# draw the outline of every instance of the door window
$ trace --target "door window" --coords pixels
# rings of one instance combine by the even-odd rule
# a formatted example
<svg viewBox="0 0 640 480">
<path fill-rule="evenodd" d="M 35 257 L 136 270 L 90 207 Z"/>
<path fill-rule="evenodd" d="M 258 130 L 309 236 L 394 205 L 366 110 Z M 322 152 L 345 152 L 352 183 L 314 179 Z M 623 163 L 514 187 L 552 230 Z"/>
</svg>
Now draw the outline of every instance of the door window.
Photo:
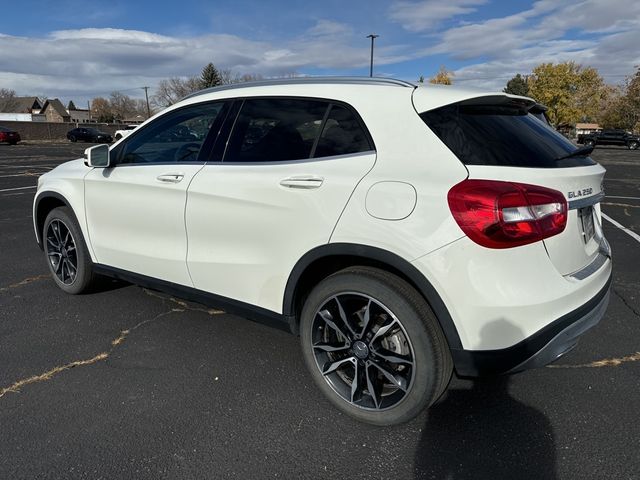
<svg viewBox="0 0 640 480">
<path fill-rule="evenodd" d="M 201 158 L 201 151 L 210 131 L 217 132 L 219 128 L 212 128 L 213 124 L 218 125 L 224 120 L 222 113 L 225 102 L 217 102 L 186 107 L 167 114 L 132 134 L 128 138 L 116 152 L 112 153 L 118 164 L 177 163 L 190 163 L 207 160 Z"/>
<path fill-rule="evenodd" d="M 315 151 L 314 157 L 320 157 L 351 154 L 369 151 L 373 149 L 365 132 L 359 120 L 353 112 L 344 106 L 333 104 L 326 121 Z"/>
<path fill-rule="evenodd" d="M 224 162 L 273 162 L 297 160 L 309 158 L 321 128 L 324 117 L 328 107 L 328 102 L 308 99 L 275 99 L 251 99 L 245 100 L 235 124 L 225 156 Z"/>
</svg>

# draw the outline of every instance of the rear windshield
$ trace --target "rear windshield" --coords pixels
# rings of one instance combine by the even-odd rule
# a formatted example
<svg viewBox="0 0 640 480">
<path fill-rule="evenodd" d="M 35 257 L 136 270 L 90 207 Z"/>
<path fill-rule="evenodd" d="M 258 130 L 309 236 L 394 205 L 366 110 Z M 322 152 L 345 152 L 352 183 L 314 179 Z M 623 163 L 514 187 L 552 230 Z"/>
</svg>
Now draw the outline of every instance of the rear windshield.
<svg viewBox="0 0 640 480">
<path fill-rule="evenodd" d="M 569 140 L 521 107 L 481 105 L 469 105 L 453 104 L 420 114 L 420 116 L 431 129 L 465 165 L 482 165 L 545 168 L 553 168 L 592 165 L 596 163 L 589 157 L 584 155 L 558 160 L 578 149 Z"/>
</svg>

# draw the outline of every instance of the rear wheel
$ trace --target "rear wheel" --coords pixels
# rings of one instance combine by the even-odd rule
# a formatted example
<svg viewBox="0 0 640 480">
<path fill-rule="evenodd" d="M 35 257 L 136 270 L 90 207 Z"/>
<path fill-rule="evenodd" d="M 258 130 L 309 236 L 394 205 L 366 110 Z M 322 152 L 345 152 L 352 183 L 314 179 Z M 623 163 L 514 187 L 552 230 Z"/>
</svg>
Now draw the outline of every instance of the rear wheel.
<svg viewBox="0 0 640 480">
<path fill-rule="evenodd" d="M 52 210 L 47 216 L 44 224 L 43 235 L 44 250 L 49 268 L 55 282 L 64 291 L 71 294 L 78 294 L 88 290 L 94 281 L 93 265 L 79 227 L 70 209 L 66 207 L 59 207 Z"/>
<path fill-rule="evenodd" d="M 71 142 L 74 143 L 78 140 L 77 139 L 74 135 L 71 135 L 68 137 Z"/>
<path fill-rule="evenodd" d="M 358 420 L 377 425 L 392 425 L 410 420 L 437 400 L 446 389 L 452 374 L 452 362 L 446 341 L 438 323 L 426 302 L 413 288 L 401 279 L 384 271 L 366 267 L 354 267 L 337 272 L 319 283 L 306 300 L 301 316 L 301 342 L 305 361 L 317 385 L 337 408 Z"/>
</svg>

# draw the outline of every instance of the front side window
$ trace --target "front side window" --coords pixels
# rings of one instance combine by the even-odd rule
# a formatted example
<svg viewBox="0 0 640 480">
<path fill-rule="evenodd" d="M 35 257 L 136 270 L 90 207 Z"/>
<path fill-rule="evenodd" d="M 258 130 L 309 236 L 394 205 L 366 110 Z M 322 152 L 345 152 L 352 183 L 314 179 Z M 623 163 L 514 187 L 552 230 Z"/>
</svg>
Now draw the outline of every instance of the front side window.
<svg viewBox="0 0 640 480">
<path fill-rule="evenodd" d="M 167 114 L 159 118 L 142 129 L 131 134 L 116 154 L 118 164 L 174 163 L 198 162 L 201 149 L 210 129 L 216 120 L 221 121 L 224 102 L 216 102 L 186 107 Z"/>
</svg>

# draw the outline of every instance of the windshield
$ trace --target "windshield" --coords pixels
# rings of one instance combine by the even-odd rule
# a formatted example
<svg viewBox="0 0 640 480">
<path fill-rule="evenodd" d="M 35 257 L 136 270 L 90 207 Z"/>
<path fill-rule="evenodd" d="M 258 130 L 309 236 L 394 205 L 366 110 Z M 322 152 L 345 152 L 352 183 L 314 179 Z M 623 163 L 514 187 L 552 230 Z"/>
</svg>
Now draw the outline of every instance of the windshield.
<svg viewBox="0 0 640 480">
<path fill-rule="evenodd" d="M 568 167 L 596 164 L 590 157 L 580 156 L 559 159 L 577 150 L 571 142 L 545 123 L 523 109 L 510 106 L 470 105 L 454 104 L 423 113 L 420 116 L 431 129 L 465 165 L 483 165 L 546 168 Z"/>
</svg>

